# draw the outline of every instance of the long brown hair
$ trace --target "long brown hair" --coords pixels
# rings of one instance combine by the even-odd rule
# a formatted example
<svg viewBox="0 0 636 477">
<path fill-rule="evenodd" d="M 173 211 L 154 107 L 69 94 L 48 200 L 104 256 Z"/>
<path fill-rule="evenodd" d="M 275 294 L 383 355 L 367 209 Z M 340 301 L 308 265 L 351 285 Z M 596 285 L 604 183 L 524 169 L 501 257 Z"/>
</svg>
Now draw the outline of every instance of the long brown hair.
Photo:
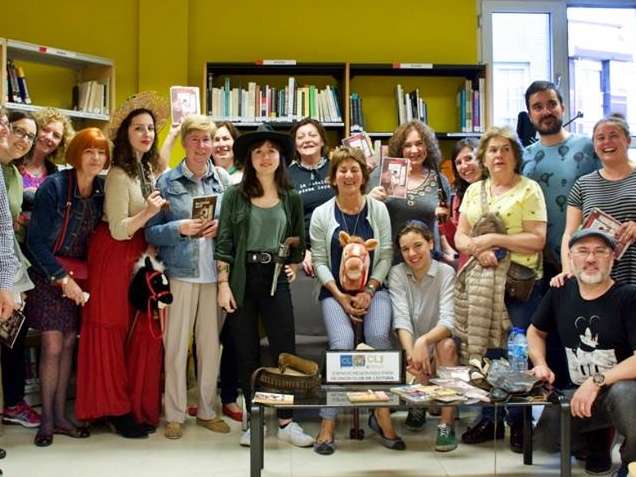
<svg viewBox="0 0 636 477">
<path fill-rule="evenodd" d="M 264 192 L 262 185 L 256 174 L 251 157 L 253 151 L 260 147 L 267 142 L 270 142 L 279 153 L 279 165 L 275 172 L 274 179 L 279 195 L 286 194 L 291 188 L 287 172 L 286 159 L 281 153 L 282 149 L 279 143 L 272 139 L 263 139 L 265 140 L 255 142 L 249 146 L 246 157 L 245 163 L 243 169 L 243 178 L 239 185 L 241 193 L 248 199 L 256 198 L 263 196 Z"/>
</svg>

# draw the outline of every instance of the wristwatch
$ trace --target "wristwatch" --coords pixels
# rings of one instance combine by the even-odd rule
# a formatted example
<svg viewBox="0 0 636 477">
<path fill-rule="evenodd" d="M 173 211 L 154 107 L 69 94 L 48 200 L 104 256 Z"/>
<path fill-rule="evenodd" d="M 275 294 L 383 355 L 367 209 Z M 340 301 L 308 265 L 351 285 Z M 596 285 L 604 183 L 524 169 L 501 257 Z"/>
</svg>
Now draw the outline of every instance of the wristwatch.
<svg viewBox="0 0 636 477">
<path fill-rule="evenodd" d="M 594 373 L 592 377 L 593 383 L 602 388 L 605 384 L 605 375 L 601 373 Z"/>
<path fill-rule="evenodd" d="M 370 283 L 365 286 L 365 291 L 369 293 L 371 298 L 373 298 L 375 294 L 376 290 L 376 288 Z"/>
</svg>

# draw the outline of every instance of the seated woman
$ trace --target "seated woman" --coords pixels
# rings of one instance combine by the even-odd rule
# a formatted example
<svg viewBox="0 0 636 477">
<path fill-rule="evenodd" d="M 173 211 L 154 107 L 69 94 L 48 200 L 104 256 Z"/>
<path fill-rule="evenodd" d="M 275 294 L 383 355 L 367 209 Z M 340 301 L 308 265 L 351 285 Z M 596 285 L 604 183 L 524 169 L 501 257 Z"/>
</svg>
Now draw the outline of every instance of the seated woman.
<svg viewBox="0 0 636 477">
<path fill-rule="evenodd" d="M 319 298 L 329 341 L 329 348 L 333 350 L 352 350 L 355 346 L 354 328 L 352 320 L 363 321 L 364 341 L 374 349 L 391 349 L 391 304 L 388 291 L 382 287 L 391 265 L 392 251 L 390 218 L 386 207 L 383 203 L 365 195 L 369 174 L 363 152 L 357 149 L 342 147 L 333 151 L 330 158 L 328 181 L 337 195 L 317 208 L 311 217 L 310 233 L 314 268 L 321 287 Z M 340 282 L 339 273 L 342 256 L 342 248 L 339 241 L 340 231 L 364 240 L 375 239 L 380 243 L 370 254 L 369 279 L 365 289 L 354 294 L 347 293 Z M 404 450 L 407 446 L 394 430 L 388 409 L 382 407 L 369 414 L 369 426 L 380 435 L 383 445 L 393 450 Z M 326 408 L 321 410 L 322 423 L 314 448 L 319 455 L 331 455 L 335 450 L 334 437 L 337 408 Z"/>
<path fill-rule="evenodd" d="M 159 248 L 159 253 L 165 263 L 174 300 L 170 307 L 164 339 L 165 347 L 165 393 L 164 402 L 166 423 L 165 436 L 170 439 L 182 438 L 187 404 L 186 369 L 189 342 L 193 334 L 196 344 L 198 377 L 197 381 L 198 405 L 197 424 L 215 432 L 230 432 L 229 426 L 215 414 L 219 353 L 219 334 L 216 297 L 216 265 L 214 261 L 214 239 L 218 229 L 218 221 L 212 216 L 208 219 L 192 218 L 193 201 L 203 196 L 214 196 L 216 201 L 215 211 L 219 213 L 222 193 L 231 182 L 226 170 L 214 166 L 209 158 L 212 147 L 212 136 L 215 126 L 206 116 L 190 115 L 181 124 L 181 141 L 186 153 L 185 159 L 175 168 L 163 174 L 157 182 L 157 188 L 171 206 L 163 209 L 148 222 L 145 234 L 147 241 Z"/>
<path fill-rule="evenodd" d="M 561 251 L 562 256 L 563 272 L 552 280 L 552 285 L 561 285 L 567 277 L 572 276 L 568 260 L 568 243 L 572 235 L 596 208 L 608 214 L 621 223 L 616 239 L 626 248 L 624 254 L 616 263 L 612 271 L 612 278 L 621 283 L 636 284 L 636 220 L 636 169 L 629 159 L 628 155 L 631 139 L 628 123 L 619 114 L 599 120 L 595 125 L 593 131 L 593 139 L 594 149 L 602 164 L 601 169 L 579 178 L 570 191 L 566 216 L 566 227 L 563 235 Z"/>
<path fill-rule="evenodd" d="M 453 295 L 455 273 L 451 266 L 432 259 L 432 251 L 434 246 L 432 233 L 424 223 L 419 221 L 409 221 L 401 228 L 397 235 L 397 240 L 404 262 L 393 267 L 389 274 L 389 290 L 391 297 L 393 313 L 393 328 L 397 331 L 400 342 L 406 354 L 408 369 L 423 383 L 427 383 L 429 378 L 434 376 L 436 365 L 445 366 L 457 365 L 457 351 L 452 336 L 454 318 Z M 442 452 L 454 450 L 457 446 L 454 427 L 454 407 L 443 407 L 441 413 L 441 423 L 437 428 L 435 450 Z M 411 430 L 420 430 L 424 423 L 424 408 L 414 408 L 409 410 L 406 425 Z"/>
<path fill-rule="evenodd" d="M 109 141 L 98 128 L 88 128 L 77 133 L 68 146 L 65 161 L 74 168 L 64 170 L 49 177 L 39 188 L 35 196 L 33 212 L 27 235 L 27 251 L 32 263 L 30 273 L 36 288 L 28 293 L 25 310 L 28 326 L 41 331 L 41 351 L 39 371 L 41 386 L 42 410 L 40 427 L 34 441 L 37 447 L 52 445 L 54 433 L 77 438 L 89 437 L 88 429 L 75 426 L 66 415 L 66 401 L 77 332 L 79 328 L 80 308 L 88 299 L 83 283 L 79 283 L 67 271 L 59 257 L 84 261 L 87 257 L 88 239 L 101 220 L 104 198 L 104 179 L 98 176 L 103 169 L 109 166 Z"/>
<path fill-rule="evenodd" d="M 493 127 L 482 136 L 476 156 L 485 171 L 487 178 L 471 184 L 466 191 L 461 207 L 455 243 L 459 251 L 473 257 L 484 267 L 497 267 L 500 253 L 510 252 L 510 261 L 534 270 L 537 281 L 542 275 L 540 254 L 545 244 L 547 215 L 544 197 L 540 186 L 534 181 L 520 175 L 520 167 L 522 159 L 522 148 L 514 132 L 508 128 Z M 505 305 L 513 326 L 526 330 L 541 297 L 540 287 L 535 285 L 531 296 L 526 302 L 506 296 Z M 462 441 L 469 444 L 482 442 L 492 439 L 494 433 L 492 408 L 484 408 L 481 420 L 462 435 Z M 497 213 L 505 225 L 506 233 L 488 233 L 472 237 L 473 227 L 482 215 L 488 212 Z M 523 447 L 522 416 L 519 408 L 512 408 L 510 413 L 511 429 L 511 450 L 521 452 Z M 498 426 L 497 438 L 503 438 L 503 426 Z M 500 350 L 489 356 L 496 357 L 504 352 Z"/>
<path fill-rule="evenodd" d="M 289 185 L 286 162 L 293 149 L 289 135 L 272 131 L 266 124 L 256 131 L 244 134 L 234 143 L 234 155 L 244 166 L 244 177 L 240 183 L 229 188 L 224 194 L 215 252 L 217 263 L 218 305 L 226 311 L 230 335 L 234 337 L 238 353 L 240 382 L 244 397 L 249 402 L 252 396 L 251 375 L 260 366 L 259 316 L 268 338 L 273 361 L 277 362 L 280 353 L 295 353 L 294 317 L 289 285 L 296 277 L 296 265 L 302 261 L 304 252 L 304 229 L 301 198 Z M 278 438 L 300 447 L 312 446 L 313 441 L 292 418 L 291 410 L 277 411 L 279 422 Z M 277 255 L 280 244 L 290 238 L 298 240 L 290 250 L 283 273 L 274 277 L 275 265 L 273 258 Z M 241 435 L 240 444 L 247 447 L 250 443 L 250 430 Z M 274 278 L 278 278 L 272 296 L 271 291 Z"/>
</svg>

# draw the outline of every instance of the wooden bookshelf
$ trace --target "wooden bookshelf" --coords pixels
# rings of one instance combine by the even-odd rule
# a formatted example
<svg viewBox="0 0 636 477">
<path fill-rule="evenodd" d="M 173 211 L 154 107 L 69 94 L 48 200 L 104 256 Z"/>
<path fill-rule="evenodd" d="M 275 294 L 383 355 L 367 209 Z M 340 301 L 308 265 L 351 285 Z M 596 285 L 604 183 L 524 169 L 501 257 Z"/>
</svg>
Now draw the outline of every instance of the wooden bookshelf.
<svg viewBox="0 0 636 477">
<path fill-rule="evenodd" d="M 110 59 L 87 54 L 10 39 L 0 39 L 0 103 L 9 110 L 36 111 L 51 106 L 38 102 L 38 90 L 29 80 L 29 67 L 39 69 L 50 67 L 52 71 L 67 70 L 71 73 L 72 81 L 66 82 L 59 91 L 59 95 L 64 106 L 53 106 L 74 120 L 108 121 L 115 107 L 115 69 L 114 62 Z M 72 110 L 72 89 L 78 83 L 84 81 L 96 81 L 105 85 L 106 91 L 107 112 L 102 113 Z M 28 104 L 8 101 L 7 74 L 7 60 L 13 60 L 24 68 L 32 104 Z"/>
</svg>

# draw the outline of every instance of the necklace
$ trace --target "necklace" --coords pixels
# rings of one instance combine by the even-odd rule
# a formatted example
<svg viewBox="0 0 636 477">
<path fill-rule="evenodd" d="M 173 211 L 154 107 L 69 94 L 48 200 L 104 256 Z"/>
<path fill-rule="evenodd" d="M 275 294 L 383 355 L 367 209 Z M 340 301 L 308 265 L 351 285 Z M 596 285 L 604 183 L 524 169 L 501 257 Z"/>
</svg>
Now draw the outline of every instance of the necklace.
<svg viewBox="0 0 636 477">
<path fill-rule="evenodd" d="M 359 220 L 361 214 L 364 209 L 364 204 L 362 207 L 357 213 L 356 215 L 356 219 L 354 224 L 353 231 L 350 231 L 349 228 L 346 217 L 345 213 L 343 212 L 338 203 L 335 204 L 337 204 L 337 208 L 340 213 L 343 223 L 345 230 L 350 236 L 355 235 L 357 228 Z M 354 215 L 352 214 L 346 214 L 349 215 Z"/>
</svg>

